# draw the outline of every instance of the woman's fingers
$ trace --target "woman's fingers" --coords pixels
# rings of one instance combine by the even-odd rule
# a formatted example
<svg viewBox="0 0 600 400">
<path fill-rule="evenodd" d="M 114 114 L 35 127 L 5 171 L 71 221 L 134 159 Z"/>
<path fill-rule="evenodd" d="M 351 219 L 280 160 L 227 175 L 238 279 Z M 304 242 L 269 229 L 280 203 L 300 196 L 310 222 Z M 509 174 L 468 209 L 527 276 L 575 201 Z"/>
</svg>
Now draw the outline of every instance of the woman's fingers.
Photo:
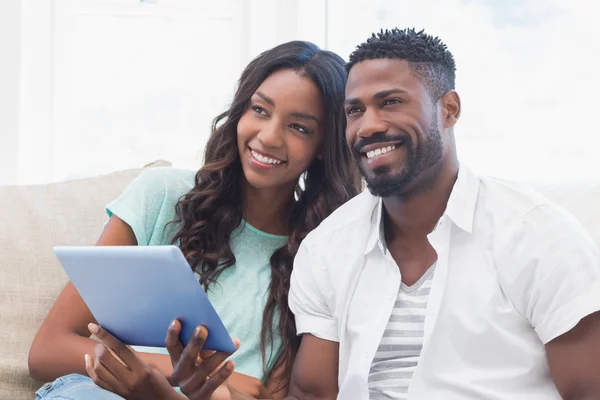
<svg viewBox="0 0 600 400">
<path fill-rule="evenodd" d="M 181 323 L 175 319 L 170 325 L 168 329 L 166 339 L 165 338 L 166 347 L 169 353 L 173 367 L 178 363 L 181 356 L 183 352 L 184 348 L 179 338 L 179 335 L 181 331 Z"/>
<path fill-rule="evenodd" d="M 217 352 L 213 350 L 202 350 L 199 357 L 202 359 L 205 359 Z M 236 348 L 236 352 L 240 347 L 240 340 L 237 338 L 233 338 L 232 341 L 233 341 Z"/>
<path fill-rule="evenodd" d="M 114 392 L 114 388 L 111 387 L 98 377 L 98 376 L 94 370 L 92 362 L 91 357 L 89 354 L 85 354 L 85 365 L 86 371 L 88 375 L 96 385 L 112 392 Z"/>
<path fill-rule="evenodd" d="M 206 383 L 214 378 L 218 380 L 218 376 L 221 376 L 227 372 L 231 366 L 230 362 L 225 363 L 225 361 L 231 354 L 220 352 L 216 352 L 211 356 L 203 360 L 201 364 L 196 367 L 195 370 L 190 378 L 186 380 L 184 384 L 186 391 L 183 393 L 194 393 L 206 385 Z M 218 367 L 222 365 L 220 369 Z"/>
<path fill-rule="evenodd" d="M 122 388 L 120 383 L 111 373 L 107 371 L 105 366 L 98 361 L 97 355 L 92 362 L 90 354 L 85 354 L 86 372 L 87 371 L 88 375 L 96 385 L 104 389 L 114 393 L 122 393 L 123 388 Z"/>
<path fill-rule="evenodd" d="M 197 367 L 197 358 L 204 344 L 208 334 L 206 328 L 197 326 L 191 339 L 184 349 L 178 361 L 174 367 L 172 378 L 176 380 L 182 380 L 194 374 L 194 372 Z"/>
<path fill-rule="evenodd" d="M 133 351 L 107 331 L 96 324 L 90 323 L 88 326 L 89 330 L 106 346 L 116 355 L 116 358 L 111 356 L 110 359 L 117 361 L 117 358 L 121 360 L 122 360 L 125 365 L 126 368 L 130 370 L 141 367 L 143 362 L 133 353 Z M 109 370 L 114 365 L 111 361 L 110 367 L 108 364 Z M 122 367 L 123 364 L 119 363 Z"/>
<path fill-rule="evenodd" d="M 191 400 L 210 400 L 213 394 L 231 375 L 235 366 L 233 361 L 228 361 L 213 376 L 208 379 L 205 378 L 204 382 L 200 386 L 192 388 L 182 386 L 181 389 Z M 195 386 L 197 382 L 189 383 Z"/>
</svg>

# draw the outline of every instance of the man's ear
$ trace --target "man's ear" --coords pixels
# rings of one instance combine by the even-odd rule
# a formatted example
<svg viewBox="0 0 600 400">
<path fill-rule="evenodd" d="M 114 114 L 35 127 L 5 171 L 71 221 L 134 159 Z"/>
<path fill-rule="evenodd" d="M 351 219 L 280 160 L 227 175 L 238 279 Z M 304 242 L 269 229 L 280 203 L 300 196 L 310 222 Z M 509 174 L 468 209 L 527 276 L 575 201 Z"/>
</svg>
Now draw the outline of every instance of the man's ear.
<svg viewBox="0 0 600 400">
<path fill-rule="evenodd" d="M 450 90 L 440 99 L 440 103 L 442 108 L 442 116 L 443 120 L 444 128 L 449 128 L 454 126 L 457 122 L 460 117 L 461 111 L 461 103 L 460 98 L 458 94 L 455 90 Z"/>
</svg>

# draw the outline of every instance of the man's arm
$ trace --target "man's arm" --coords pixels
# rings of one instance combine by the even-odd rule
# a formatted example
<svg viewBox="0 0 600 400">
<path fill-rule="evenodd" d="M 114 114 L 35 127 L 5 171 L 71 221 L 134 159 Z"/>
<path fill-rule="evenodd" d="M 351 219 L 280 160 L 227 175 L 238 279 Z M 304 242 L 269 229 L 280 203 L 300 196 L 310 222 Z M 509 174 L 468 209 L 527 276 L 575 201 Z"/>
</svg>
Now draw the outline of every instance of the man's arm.
<svg viewBox="0 0 600 400">
<path fill-rule="evenodd" d="M 565 400 L 595 400 L 600 399 L 600 313 L 597 312 L 581 320 L 575 328 L 551 341 L 546 346 L 546 351 L 550 367 L 550 371 L 560 394 Z"/>
<path fill-rule="evenodd" d="M 305 334 L 302 338 L 301 344 L 294 363 L 290 384 L 289 395 L 288 399 L 307 400 L 335 400 L 338 393 L 338 363 L 339 343 L 317 338 L 309 334 Z"/>
<path fill-rule="evenodd" d="M 600 398 L 600 252 L 590 237 L 573 217 L 551 205 L 544 205 L 536 208 L 507 228 L 507 234 L 501 248 L 499 263 L 499 274 L 503 288 L 519 312 L 526 317 L 544 345 L 552 377 L 561 396 L 567 400 L 595 400 Z"/>
<path fill-rule="evenodd" d="M 330 303 L 323 294 L 327 293 L 329 297 L 334 290 L 327 273 L 328 267 L 322 263 L 316 243 L 319 242 L 313 230 L 302 243 L 295 258 L 290 284 L 289 299 L 289 306 L 295 317 L 297 331 L 302 337 L 301 344 L 295 359 L 290 380 L 289 391 L 290 398 L 300 400 L 335 400 L 338 393 L 339 332 L 338 320 L 333 316 L 332 307 Z"/>
</svg>

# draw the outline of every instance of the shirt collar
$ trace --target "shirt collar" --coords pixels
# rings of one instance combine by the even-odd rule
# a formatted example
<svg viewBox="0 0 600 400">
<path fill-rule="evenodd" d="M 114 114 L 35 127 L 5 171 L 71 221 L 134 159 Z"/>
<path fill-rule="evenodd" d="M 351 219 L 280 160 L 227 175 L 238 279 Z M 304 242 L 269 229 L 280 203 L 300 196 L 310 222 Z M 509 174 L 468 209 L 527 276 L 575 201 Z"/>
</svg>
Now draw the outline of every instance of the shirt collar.
<svg viewBox="0 0 600 400">
<path fill-rule="evenodd" d="M 468 233 L 472 232 L 476 204 L 479 191 L 480 182 L 477 176 L 467 167 L 461 164 L 459 168 L 458 176 L 453 188 L 447 204 L 445 212 L 440 221 L 446 216 L 458 227 Z M 366 253 L 370 252 L 378 244 L 385 254 L 386 248 L 383 231 L 382 215 L 383 209 L 383 203 L 381 198 L 378 198 L 377 204 L 373 211 L 371 218 L 370 232 L 367 240 Z"/>
</svg>

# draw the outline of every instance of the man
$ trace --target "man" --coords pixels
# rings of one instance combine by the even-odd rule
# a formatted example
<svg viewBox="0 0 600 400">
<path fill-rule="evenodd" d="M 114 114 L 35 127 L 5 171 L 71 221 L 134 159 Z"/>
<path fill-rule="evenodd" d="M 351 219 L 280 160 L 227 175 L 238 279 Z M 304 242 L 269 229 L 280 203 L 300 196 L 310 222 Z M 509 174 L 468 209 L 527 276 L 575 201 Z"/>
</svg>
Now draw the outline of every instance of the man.
<svg viewBox="0 0 600 400">
<path fill-rule="evenodd" d="M 495 180 L 476 176 L 458 162 L 453 129 L 461 114 L 461 101 L 455 90 L 455 62 L 443 42 L 420 31 L 396 29 L 373 35 L 350 56 L 346 94 L 347 139 L 369 189 L 340 208 L 304 239 L 294 263 L 289 300 L 302 339 L 289 384 L 289 399 L 349 400 L 384 399 L 438 400 L 597 400 L 600 394 L 600 252 L 573 217 L 540 196 Z M 227 356 L 196 366 L 196 357 L 203 341 L 202 337 L 186 348 L 180 363 L 181 348 L 169 347 L 175 364 L 189 367 L 187 372 L 197 384 L 199 400 L 204 400 L 234 369 L 229 363 L 210 379 L 207 374 Z M 510 104 L 493 104 L 501 118 L 510 111 Z M 178 337 L 170 331 L 171 343 Z"/>
<path fill-rule="evenodd" d="M 536 194 L 487 178 L 479 178 L 458 162 L 453 129 L 461 114 L 461 101 L 455 90 L 455 62 L 443 42 L 420 31 L 396 29 L 373 35 L 350 55 L 346 93 L 347 140 L 370 190 L 340 208 L 305 239 L 296 258 L 289 299 L 302 340 L 291 381 L 290 394 L 299 399 L 468 399 L 536 400 L 567 399 L 600 399 L 600 252 L 574 218 Z M 498 109 L 498 119 L 510 113 L 509 104 L 490 104 Z"/>
</svg>

